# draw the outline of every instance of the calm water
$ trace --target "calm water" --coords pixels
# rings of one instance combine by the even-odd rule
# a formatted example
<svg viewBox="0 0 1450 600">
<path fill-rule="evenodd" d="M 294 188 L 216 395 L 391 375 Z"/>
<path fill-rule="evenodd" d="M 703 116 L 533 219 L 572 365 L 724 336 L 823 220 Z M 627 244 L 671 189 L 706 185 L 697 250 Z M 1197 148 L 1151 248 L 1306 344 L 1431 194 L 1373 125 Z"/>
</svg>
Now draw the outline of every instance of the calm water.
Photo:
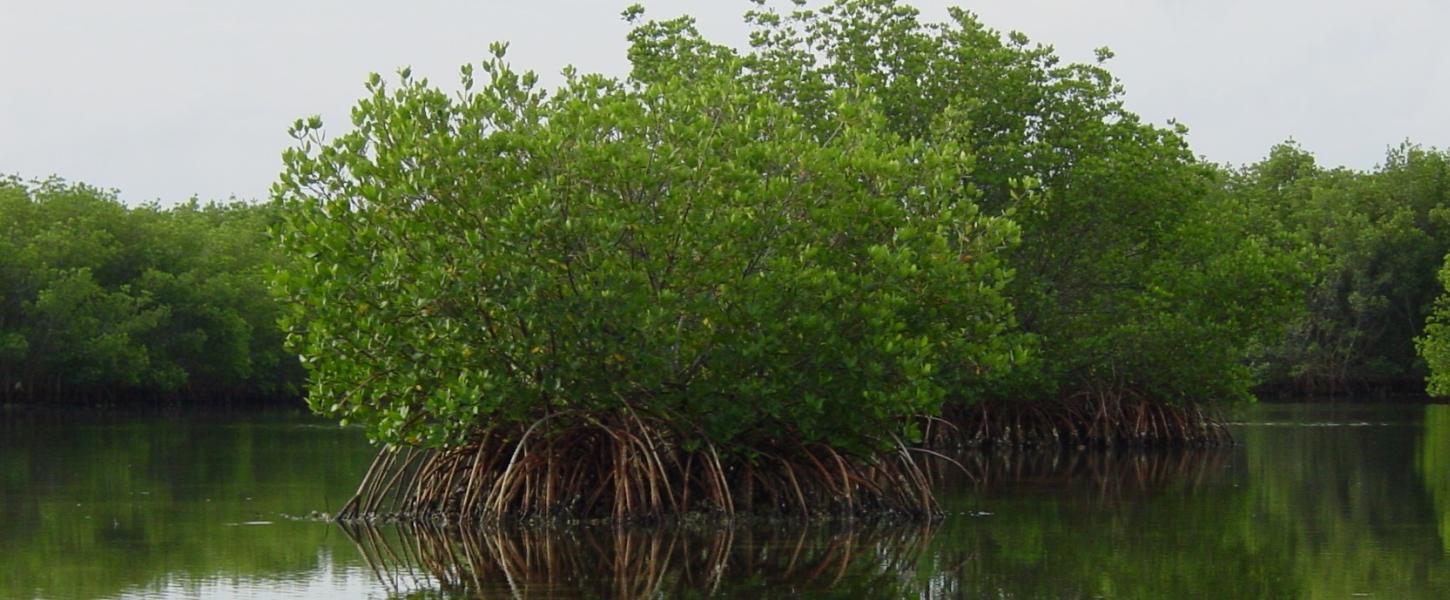
<svg viewBox="0 0 1450 600">
<path fill-rule="evenodd" d="M 761 525 L 728 529 L 612 530 L 608 529 L 471 531 L 395 528 L 351 530 L 305 518 L 313 511 L 332 510 L 347 497 L 373 455 L 359 433 L 298 416 L 111 418 L 0 414 L 0 598 L 298 597 L 736 597 L 1253 598 L 1450 598 L 1450 406 L 1278 406 L 1254 407 L 1234 426 L 1241 445 L 1224 451 L 1120 455 L 1052 454 L 970 457 L 971 476 L 955 475 L 942 494 L 949 518 L 927 527 Z"/>
</svg>

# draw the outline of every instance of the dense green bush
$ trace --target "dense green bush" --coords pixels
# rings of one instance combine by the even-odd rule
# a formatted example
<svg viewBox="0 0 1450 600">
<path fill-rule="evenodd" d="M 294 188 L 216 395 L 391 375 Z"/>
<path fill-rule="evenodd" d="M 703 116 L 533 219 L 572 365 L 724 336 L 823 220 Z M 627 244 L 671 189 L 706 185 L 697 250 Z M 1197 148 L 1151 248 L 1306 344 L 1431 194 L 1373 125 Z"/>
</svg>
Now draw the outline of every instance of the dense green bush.
<svg viewBox="0 0 1450 600">
<path fill-rule="evenodd" d="M 748 79 L 747 62 L 725 48 L 700 42 L 678 52 L 634 50 L 635 65 L 671 59 L 671 74 L 618 80 L 570 73 L 567 84 L 550 94 L 534 88 L 534 75 L 515 73 L 504 64 L 499 46 L 476 82 L 471 66 L 463 70 L 463 92 L 457 98 L 403 73 L 395 90 L 374 77 L 353 113 L 353 130 L 321 145 L 317 120 L 297 123 L 300 147 L 286 154 L 287 168 L 275 192 L 285 212 L 281 238 L 297 265 L 277 278 L 294 308 L 286 322 L 311 374 L 310 403 L 319 412 L 362 423 L 378 441 L 436 446 L 460 443 L 472 431 L 500 421 L 526 423 L 567 410 L 588 415 L 646 414 L 728 448 L 784 438 L 868 451 L 908 431 L 911 415 L 934 413 L 943 397 L 1007 367 L 1011 308 L 1000 292 L 1010 277 L 997 256 L 1017 235 L 1011 221 L 979 214 L 970 181 L 971 153 L 959 143 L 907 141 L 889 130 L 874 96 L 842 88 L 828 96 L 834 127 L 826 130 Z"/>
<path fill-rule="evenodd" d="M 1427 364 L 1427 390 L 1430 395 L 1441 397 L 1450 396 L 1450 291 L 1441 295 L 1435 302 L 1431 313 L 1427 320 L 1422 336 L 1415 339 L 1418 352 Z M 1447 258 L 1446 267 L 1440 270 L 1439 277 L 1444 290 L 1450 290 L 1450 258 Z"/>
</svg>

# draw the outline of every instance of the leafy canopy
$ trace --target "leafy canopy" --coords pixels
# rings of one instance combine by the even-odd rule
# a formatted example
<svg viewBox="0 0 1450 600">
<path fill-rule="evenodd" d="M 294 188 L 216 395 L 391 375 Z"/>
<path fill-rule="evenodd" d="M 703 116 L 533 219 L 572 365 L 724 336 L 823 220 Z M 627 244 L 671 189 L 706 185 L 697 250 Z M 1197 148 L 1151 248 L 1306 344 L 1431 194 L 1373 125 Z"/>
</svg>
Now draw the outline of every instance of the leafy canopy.
<svg viewBox="0 0 1450 600">
<path fill-rule="evenodd" d="M 501 45 L 481 68 L 463 67 L 461 92 L 454 97 L 403 70 L 394 88 L 375 75 L 353 113 L 353 130 L 323 144 L 318 119 L 299 121 L 275 195 L 284 212 L 279 237 L 296 262 L 277 275 L 278 287 L 295 308 L 285 319 L 292 347 L 303 355 L 311 377 L 309 402 L 320 413 L 365 424 L 375 440 L 436 446 L 462 442 L 475 428 L 498 422 L 528 423 L 562 411 L 600 418 L 642 413 L 675 423 L 685 438 L 744 448 L 763 440 L 790 438 L 864 451 L 908 432 L 909 416 L 935 411 L 946 392 L 980 382 L 1009 364 L 1011 309 L 1002 292 L 1011 275 L 997 256 L 1018 234 L 1011 220 L 980 214 L 970 179 L 973 156 L 946 119 L 935 144 L 892 132 L 879 98 L 865 90 L 837 89 L 822 97 L 829 124 L 755 83 L 751 61 L 726 48 L 703 42 L 684 19 L 658 48 L 638 43 L 631 52 L 637 75 L 621 80 L 566 71 L 567 83 L 551 93 L 538 89 L 535 76 L 508 68 Z"/>
<path fill-rule="evenodd" d="M 1279 255 L 1234 200 L 1217 193 L 1220 178 L 1213 167 L 1199 163 L 1188 148 L 1182 126 L 1156 127 L 1123 108 L 1123 88 L 1104 65 L 1113 53 L 1101 48 L 1094 64 L 1063 63 L 1050 46 L 1034 45 L 1022 33 L 998 34 L 965 10 L 952 9 L 945 23 L 921 23 L 917 9 L 893 0 L 837 0 L 815 10 L 798 5 L 785 13 L 766 6 L 747 15 L 756 28 L 750 60 L 757 84 L 793 105 L 820 131 L 830 130 L 835 115 L 829 98 L 843 89 L 878 97 L 888 131 L 920 143 L 965 145 L 974 149 L 977 164 L 971 176 L 985 213 L 1008 216 L 1021 225 L 1021 242 L 1003 256 L 1016 275 L 1006 291 L 1033 346 L 1035 360 L 1018 359 L 1010 377 L 987 393 L 1010 399 L 1040 400 L 1105 389 L 1131 389 L 1159 400 L 1211 402 L 1245 397 L 1258 372 L 1249 361 L 1278 332 L 1296 297 L 1295 260 Z M 669 24 L 654 24 L 635 31 L 635 52 L 651 57 L 660 48 L 688 48 L 700 43 Z M 668 61 L 636 61 L 637 77 L 667 76 L 681 67 Z M 963 390 L 957 400 L 970 403 L 982 399 L 979 390 Z"/>
</svg>

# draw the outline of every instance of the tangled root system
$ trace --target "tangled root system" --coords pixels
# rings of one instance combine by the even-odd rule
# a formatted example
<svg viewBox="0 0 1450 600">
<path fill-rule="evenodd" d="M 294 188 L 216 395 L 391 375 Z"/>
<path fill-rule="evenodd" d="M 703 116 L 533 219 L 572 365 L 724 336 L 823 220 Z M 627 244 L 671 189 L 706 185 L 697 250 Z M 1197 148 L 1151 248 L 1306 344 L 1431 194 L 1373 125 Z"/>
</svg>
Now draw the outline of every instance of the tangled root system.
<svg viewBox="0 0 1450 600">
<path fill-rule="evenodd" d="M 534 520 L 549 521 L 603 520 L 620 523 L 659 520 L 697 514 L 731 517 L 739 513 L 792 515 L 803 517 L 897 514 L 913 518 L 932 518 L 940 512 L 932 491 L 932 474 L 919 465 L 919 457 L 931 451 L 909 448 L 897 439 L 892 450 L 868 457 L 850 456 L 823 444 L 785 441 L 753 446 L 749 452 L 726 452 L 708 443 L 698 444 L 665 423 L 630 414 L 608 421 L 577 413 L 557 413 L 526 426 L 502 425 L 479 430 L 466 444 L 440 449 L 395 448 L 381 450 L 354 496 L 337 515 L 340 520 L 408 519 L 452 523 L 491 523 Z"/>
</svg>

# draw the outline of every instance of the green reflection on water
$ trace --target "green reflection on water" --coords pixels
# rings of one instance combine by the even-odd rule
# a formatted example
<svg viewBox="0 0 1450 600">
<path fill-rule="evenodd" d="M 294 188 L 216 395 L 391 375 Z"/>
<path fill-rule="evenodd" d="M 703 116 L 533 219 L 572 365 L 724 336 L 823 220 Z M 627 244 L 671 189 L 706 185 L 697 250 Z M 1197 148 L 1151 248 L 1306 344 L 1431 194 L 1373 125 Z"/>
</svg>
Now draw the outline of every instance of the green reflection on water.
<svg viewBox="0 0 1450 600">
<path fill-rule="evenodd" d="M 348 495 L 373 454 L 358 434 L 299 417 L 81 419 L 0 417 L 0 597 L 92 598 L 123 594 L 180 593 L 203 582 L 223 591 L 285 590 L 293 579 L 338 595 L 366 586 L 377 594 L 463 595 L 516 593 L 598 597 L 749 597 L 802 595 L 847 597 L 1166 598 L 1450 598 L 1450 407 L 1266 407 L 1257 409 L 1235 428 L 1242 445 L 1222 451 L 1136 454 L 1054 453 L 964 456 L 969 475 L 951 474 L 941 488 L 948 518 L 929 527 L 742 525 L 732 528 L 506 530 L 486 531 L 380 529 L 354 540 L 332 524 L 284 518 L 334 508 Z M 390 544 L 392 556 L 379 553 L 378 538 Z"/>
<path fill-rule="evenodd" d="M 1435 513 L 1416 470 L 1416 447 L 1420 437 L 1421 407 L 1352 407 L 1281 409 L 1282 414 L 1269 414 L 1275 426 L 1249 427 L 1244 438 L 1251 512 L 1243 517 L 1248 529 L 1244 535 L 1282 546 L 1282 559 L 1299 582 L 1300 598 L 1343 598 L 1366 594 L 1384 598 L 1444 598 L 1450 590 L 1450 574 L 1435 525 Z"/>
<path fill-rule="evenodd" d="M 98 598 L 176 578 L 199 581 L 215 578 L 289 578 L 318 569 L 323 556 L 331 553 L 356 563 L 350 543 L 327 523 L 289 520 L 285 515 L 303 515 L 341 502 L 370 458 L 359 434 L 296 417 L 100 419 L 74 416 L 26 417 L 0 416 L 4 449 L 0 453 L 0 549 L 0 597 Z"/>
<path fill-rule="evenodd" d="M 1450 556 L 1450 405 L 1431 405 L 1425 407 L 1424 426 L 1424 435 L 1419 447 L 1417 466 L 1426 488 L 1431 496 L 1437 517 L 1437 521 L 1443 552 Z"/>
<path fill-rule="evenodd" d="M 1233 451 L 1055 458 L 999 469 L 994 483 L 982 490 L 962 493 L 956 504 L 977 506 L 977 517 L 948 520 L 935 558 L 951 576 L 952 588 L 969 597 L 1053 598 L 1069 597 L 1150 598 L 1292 598 L 1298 593 L 1296 583 L 1270 535 L 1260 537 L 1250 519 L 1249 498 L 1240 485 Z"/>
</svg>

